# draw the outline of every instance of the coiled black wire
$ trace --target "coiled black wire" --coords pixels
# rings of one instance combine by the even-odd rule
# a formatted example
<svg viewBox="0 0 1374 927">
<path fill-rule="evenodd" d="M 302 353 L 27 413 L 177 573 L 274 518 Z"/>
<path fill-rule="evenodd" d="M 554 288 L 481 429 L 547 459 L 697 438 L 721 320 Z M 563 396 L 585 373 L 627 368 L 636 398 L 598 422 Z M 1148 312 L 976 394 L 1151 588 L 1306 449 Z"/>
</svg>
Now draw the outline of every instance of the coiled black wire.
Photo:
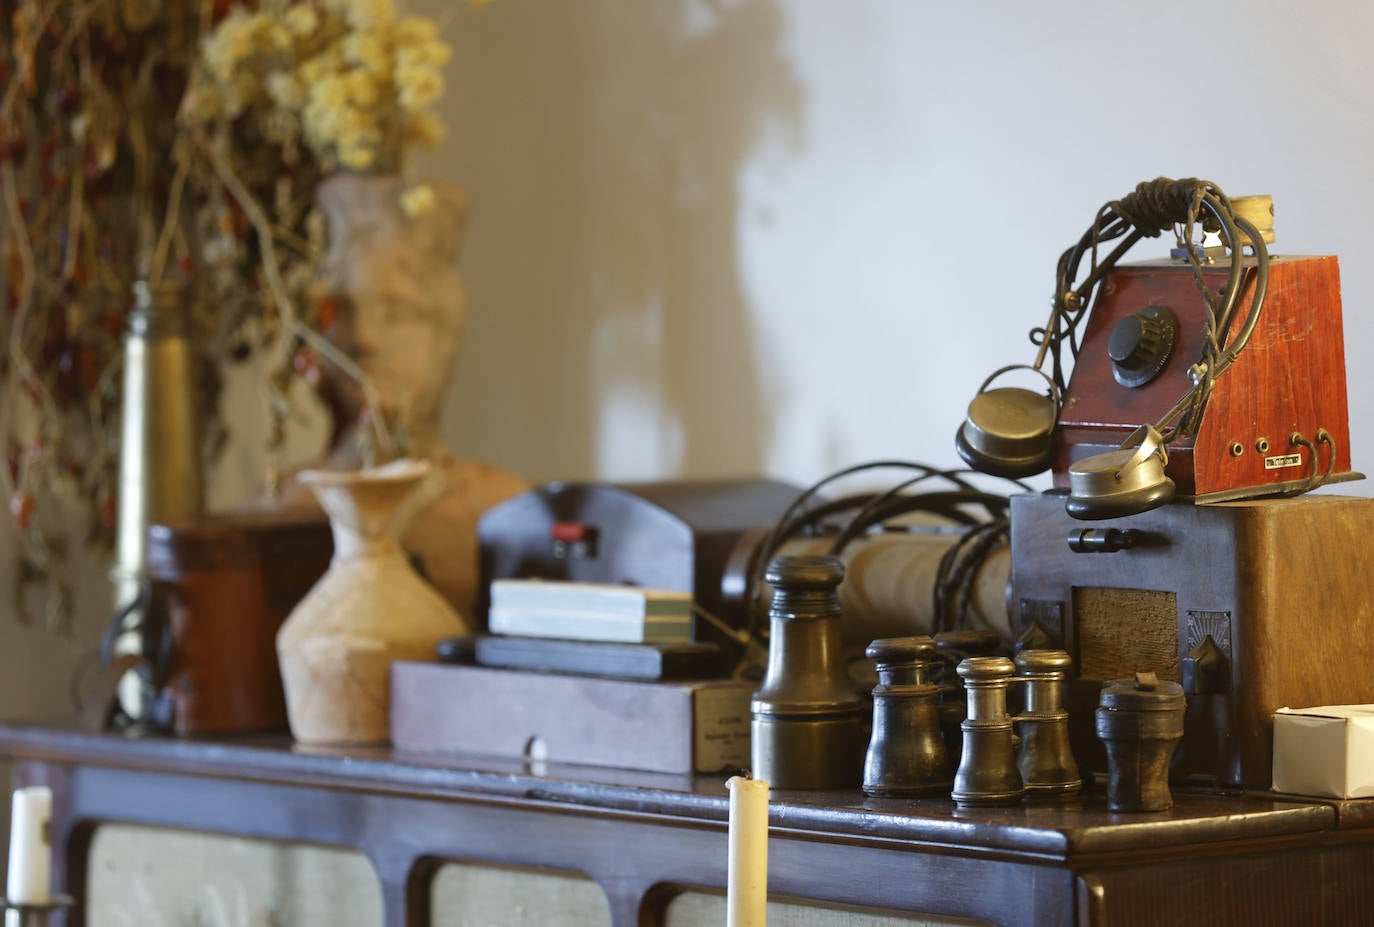
<svg viewBox="0 0 1374 927">
<path fill-rule="evenodd" d="M 1213 183 L 1195 178 L 1176 180 L 1163 177 L 1141 183 L 1122 199 L 1110 201 L 1099 210 L 1091 227 L 1059 259 L 1056 270 L 1056 285 L 1051 318 L 1045 327 L 1031 330 L 1031 340 L 1050 361 L 1052 378 L 1062 393 L 1067 387 L 1067 360 L 1078 358 L 1078 329 L 1090 306 L 1098 284 L 1136 242 L 1145 237 L 1157 237 L 1170 228 L 1178 229 L 1179 244 L 1187 256 L 1206 310 L 1203 354 L 1194 368 L 1194 385 L 1157 425 L 1168 434 L 1195 434 L 1214 382 L 1234 361 L 1253 333 L 1268 288 L 1268 252 L 1259 233 L 1252 224 L 1235 214 L 1226 195 Z M 1220 232 L 1233 255 L 1221 301 L 1208 288 L 1201 263 L 1192 241 L 1197 226 L 1208 232 Z M 1256 257 L 1257 273 L 1246 320 L 1234 337 L 1227 341 L 1242 296 L 1243 268 L 1240 258 L 1242 234 L 1248 238 Z M 1099 257 L 1100 248 L 1111 242 L 1119 242 L 1105 257 Z M 1077 283 L 1084 258 L 1089 260 L 1087 275 Z"/>
</svg>

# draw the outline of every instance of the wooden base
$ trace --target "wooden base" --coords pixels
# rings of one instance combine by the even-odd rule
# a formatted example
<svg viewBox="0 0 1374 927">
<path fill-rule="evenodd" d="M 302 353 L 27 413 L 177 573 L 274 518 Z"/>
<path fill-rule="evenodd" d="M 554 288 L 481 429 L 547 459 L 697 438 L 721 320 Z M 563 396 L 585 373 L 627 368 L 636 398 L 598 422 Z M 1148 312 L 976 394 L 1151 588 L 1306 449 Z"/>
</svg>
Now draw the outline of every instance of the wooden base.
<svg viewBox="0 0 1374 927">
<path fill-rule="evenodd" d="M 1172 767 L 1176 776 L 1199 775 L 1223 785 L 1267 788 L 1270 782 L 1272 714 L 1277 708 L 1374 703 L 1374 572 L 1369 569 L 1368 544 L 1374 533 L 1374 499 L 1319 495 L 1206 505 L 1174 504 L 1132 517 L 1092 523 L 1094 528 L 1137 532 L 1134 548 L 1110 553 L 1075 553 L 1067 544 L 1069 534 L 1085 526 L 1065 513 L 1063 495 L 1025 496 L 1012 498 L 1012 604 L 1020 631 L 1037 622 L 1075 658 L 1068 703 L 1073 749 L 1081 767 L 1098 772 L 1107 766 L 1093 726 L 1100 683 L 1148 669 L 1171 681 L 1184 681 L 1190 656 L 1209 635 L 1222 658 L 1215 674 L 1198 673 L 1188 699 L 1184 738 Z"/>
</svg>

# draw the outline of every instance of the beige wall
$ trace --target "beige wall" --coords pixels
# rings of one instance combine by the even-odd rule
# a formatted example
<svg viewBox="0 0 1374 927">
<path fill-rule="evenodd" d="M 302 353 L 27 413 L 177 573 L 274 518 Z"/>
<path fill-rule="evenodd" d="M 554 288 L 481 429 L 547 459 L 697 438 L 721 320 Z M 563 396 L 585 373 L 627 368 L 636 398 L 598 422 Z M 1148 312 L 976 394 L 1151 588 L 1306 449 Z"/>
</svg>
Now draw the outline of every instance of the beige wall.
<svg viewBox="0 0 1374 927">
<path fill-rule="evenodd" d="M 442 152 L 419 159 L 416 170 L 469 184 L 478 203 L 463 264 L 475 299 L 470 338 L 446 424 L 455 445 L 543 478 L 631 478 L 763 471 L 803 482 L 858 460 L 894 455 L 953 466 L 952 435 L 981 380 L 996 367 L 1032 359 L 1025 332 L 1044 321 L 1057 255 L 1083 232 L 1102 203 L 1157 175 L 1206 176 L 1234 195 L 1269 192 L 1277 199 L 1279 251 L 1342 255 L 1356 468 L 1374 457 L 1374 368 L 1360 360 L 1374 347 L 1373 274 L 1363 256 L 1374 247 L 1374 177 L 1365 167 L 1374 144 L 1374 65 L 1367 53 L 1374 5 L 1348 0 L 1302 5 L 1265 0 L 1120 4 L 1073 0 L 1052 3 L 787 0 L 500 0 L 476 10 L 457 0 L 415 0 L 413 7 L 454 19 L 447 33 L 457 48 L 447 103 L 452 132 Z M 1161 256 L 1165 246 L 1146 242 L 1132 256 Z"/>
</svg>

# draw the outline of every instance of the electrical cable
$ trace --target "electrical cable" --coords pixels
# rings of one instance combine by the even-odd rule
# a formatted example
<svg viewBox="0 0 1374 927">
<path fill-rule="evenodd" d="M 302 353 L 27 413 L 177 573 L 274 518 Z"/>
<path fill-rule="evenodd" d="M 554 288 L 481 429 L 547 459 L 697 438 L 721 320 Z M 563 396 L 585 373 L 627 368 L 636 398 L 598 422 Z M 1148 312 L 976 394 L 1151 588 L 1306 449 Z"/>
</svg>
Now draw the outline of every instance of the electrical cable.
<svg viewBox="0 0 1374 927">
<path fill-rule="evenodd" d="M 758 623 L 768 564 L 785 542 L 802 530 L 814 527 L 820 520 L 848 511 L 855 511 L 829 549 L 831 556 L 839 556 L 848 544 L 870 528 L 918 511 L 934 514 L 953 525 L 966 529 L 953 547 L 966 544 L 969 535 L 986 529 L 988 525 L 1005 524 L 1009 498 L 1005 495 L 981 491 L 963 477 L 974 473 L 968 470 L 943 470 L 916 462 L 897 460 L 881 460 L 851 466 L 826 476 L 799 493 L 775 523 L 756 554 L 746 600 L 746 627 L 739 639 L 749 641 L 765 638 Z M 919 474 L 881 492 L 862 493 L 809 505 L 821 489 L 844 477 L 883 468 L 913 470 Z M 946 566 L 960 615 L 965 615 L 979 561 L 954 559 Z M 917 493 L 904 492 L 914 486 L 934 478 L 944 479 L 957 488 L 952 490 Z M 1024 492 L 1034 492 L 1033 488 L 1020 480 L 1003 478 Z M 981 518 L 966 510 L 970 506 L 983 509 L 985 515 Z M 960 587 L 969 590 L 962 596 L 956 595 Z"/>
<path fill-rule="evenodd" d="M 1056 266 L 1056 286 L 1050 318 L 1044 327 L 1031 330 L 1030 342 L 1038 348 L 1036 370 L 1049 358 L 1052 378 L 1061 391 L 1067 390 L 1064 350 L 1076 361 L 1079 346 L 1078 331 L 1102 279 L 1141 237 L 1156 237 L 1173 227 L 1204 303 L 1203 353 L 1192 369 L 1193 385 L 1155 426 L 1168 437 L 1195 434 L 1212 392 L 1215 379 L 1227 370 L 1247 344 L 1257 324 L 1268 290 L 1269 258 L 1262 236 L 1251 222 L 1237 215 L 1220 187 L 1205 180 L 1158 178 L 1139 184 L 1130 194 L 1101 206 L 1092 223 L 1075 244 L 1061 254 Z M 1210 292 L 1195 236 L 1197 229 L 1219 234 L 1232 255 L 1220 301 Z M 1254 287 L 1245 321 L 1235 336 L 1228 339 L 1245 283 L 1243 247 L 1248 242 L 1255 256 Z M 1104 258 L 1099 254 L 1103 244 L 1122 239 Z M 1077 283 L 1084 259 L 1090 260 L 1086 276 Z"/>
</svg>

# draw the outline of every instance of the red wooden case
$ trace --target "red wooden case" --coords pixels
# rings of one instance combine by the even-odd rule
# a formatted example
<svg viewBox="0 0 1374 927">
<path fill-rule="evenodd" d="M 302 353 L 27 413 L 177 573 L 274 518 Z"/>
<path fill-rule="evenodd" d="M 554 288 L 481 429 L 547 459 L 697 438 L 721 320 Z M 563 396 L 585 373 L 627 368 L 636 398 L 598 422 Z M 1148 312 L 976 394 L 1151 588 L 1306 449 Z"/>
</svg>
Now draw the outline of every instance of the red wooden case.
<svg viewBox="0 0 1374 927">
<path fill-rule="evenodd" d="M 1252 338 L 1228 371 L 1219 377 L 1196 436 L 1170 442 L 1167 471 L 1181 495 L 1220 500 L 1304 484 L 1314 472 L 1350 475 L 1349 432 L 1338 260 L 1333 256 L 1276 256 L 1271 259 L 1268 295 Z M 1191 268 L 1184 263 L 1160 261 L 1119 267 L 1106 277 L 1087 323 L 1056 431 L 1053 462 L 1055 485 L 1068 486 L 1068 465 L 1081 458 L 1117 448 L 1139 425 L 1157 422 L 1190 387 L 1189 368 L 1201 358 L 1205 309 Z M 1149 306 L 1168 306 L 1180 320 L 1176 346 L 1166 367 L 1154 380 L 1136 388 L 1116 382 L 1106 346 L 1117 322 Z M 1253 293 L 1256 269 L 1248 260 L 1234 329 L 1242 325 Z M 1203 270 L 1208 288 L 1217 293 L 1224 291 L 1230 264 L 1220 263 Z M 1295 432 L 1317 445 L 1318 458 L 1314 465 L 1310 450 L 1289 440 Z M 1331 435 L 1331 445 L 1314 442 L 1319 428 Z"/>
</svg>

